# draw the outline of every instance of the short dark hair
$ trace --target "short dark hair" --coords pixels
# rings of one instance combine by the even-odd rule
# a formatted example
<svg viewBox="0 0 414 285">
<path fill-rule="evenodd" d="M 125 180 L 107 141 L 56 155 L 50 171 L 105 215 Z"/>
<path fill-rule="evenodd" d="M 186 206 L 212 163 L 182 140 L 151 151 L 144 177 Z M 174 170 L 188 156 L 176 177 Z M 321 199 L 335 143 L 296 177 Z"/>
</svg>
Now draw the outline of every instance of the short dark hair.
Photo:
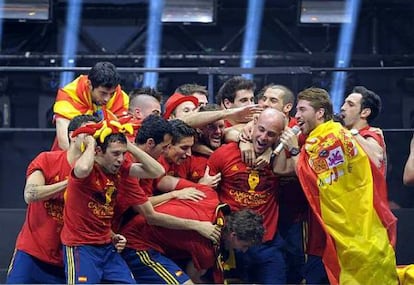
<svg viewBox="0 0 414 285">
<path fill-rule="evenodd" d="M 230 102 L 234 103 L 236 92 L 240 90 L 252 90 L 254 93 L 256 86 L 254 82 L 254 81 L 245 78 L 241 76 L 235 76 L 226 81 L 220 88 L 217 94 L 216 98 L 216 102 L 220 104 L 224 102 L 224 99 L 228 99 Z"/>
<path fill-rule="evenodd" d="M 248 208 L 233 212 L 225 218 L 225 222 L 224 226 L 222 230 L 223 233 L 229 233 L 233 232 L 236 234 L 237 238 L 243 241 L 247 241 L 253 244 L 258 244 L 262 243 L 263 238 L 265 230 L 263 224 L 263 217 L 252 210 Z"/>
<path fill-rule="evenodd" d="M 187 96 L 192 95 L 192 94 L 197 92 L 198 93 L 205 94 L 203 95 L 208 96 L 208 92 L 206 86 L 199 85 L 194 83 L 190 83 L 192 84 L 184 84 L 177 87 L 174 93 L 179 93 Z"/>
<path fill-rule="evenodd" d="M 163 142 L 165 134 L 169 134 L 173 136 L 171 124 L 163 118 L 159 116 L 151 114 L 143 120 L 140 128 L 135 139 L 135 144 L 144 144 L 149 138 L 153 138 L 156 145 Z"/>
<path fill-rule="evenodd" d="M 91 82 L 92 88 L 96 88 L 101 86 L 107 88 L 112 88 L 118 86 L 120 82 L 120 76 L 117 71 L 115 65 L 109 62 L 97 62 L 90 70 L 88 74 L 88 78 Z"/>
<path fill-rule="evenodd" d="M 381 111 L 382 107 L 382 103 L 381 99 L 379 95 L 363 86 L 355 86 L 352 91 L 354 93 L 358 93 L 362 95 L 361 102 L 361 111 L 366 108 L 369 108 L 371 111 L 370 115 L 367 118 L 367 122 L 370 123 L 377 118 L 378 115 Z"/>
<path fill-rule="evenodd" d="M 69 124 L 68 127 L 68 132 L 74 131 L 80 127 L 82 126 L 82 124 L 89 122 L 93 122 L 97 123 L 101 120 L 97 117 L 92 115 L 78 115 L 71 119 Z"/>
<path fill-rule="evenodd" d="M 129 94 L 130 101 L 136 97 L 140 95 L 146 95 L 151 96 L 158 100 L 161 104 L 162 98 L 162 93 L 155 89 L 156 88 L 146 87 L 140 87 L 142 88 L 133 89 Z"/>
<path fill-rule="evenodd" d="M 283 105 L 285 105 L 289 103 L 295 104 L 294 103 L 295 100 L 293 92 L 287 87 L 283 85 L 281 85 L 270 83 L 262 88 L 258 94 L 257 97 L 258 100 L 262 98 L 267 89 L 279 89 L 283 91 L 283 97 L 282 95 Z"/>
<path fill-rule="evenodd" d="M 184 138 L 189 137 L 195 137 L 196 135 L 196 131 L 191 127 L 187 124 L 181 120 L 177 119 L 175 119 L 169 121 L 172 127 L 173 138 L 172 139 L 172 145 L 173 145 L 179 142 Z"/>
<path fill-rule="evenodd" d="M 103 153 L 105 153 L 109 144 L 115 142 L 119 142 L 123 144 L 127 144 L 127 140 L 126 136 L 122 133 L 113 133 L 105 137 L 103 144 L 98 137 L 98 139 L 96 139 L 97 145 L 98 146 L 100 147 Z"/>
</svg>

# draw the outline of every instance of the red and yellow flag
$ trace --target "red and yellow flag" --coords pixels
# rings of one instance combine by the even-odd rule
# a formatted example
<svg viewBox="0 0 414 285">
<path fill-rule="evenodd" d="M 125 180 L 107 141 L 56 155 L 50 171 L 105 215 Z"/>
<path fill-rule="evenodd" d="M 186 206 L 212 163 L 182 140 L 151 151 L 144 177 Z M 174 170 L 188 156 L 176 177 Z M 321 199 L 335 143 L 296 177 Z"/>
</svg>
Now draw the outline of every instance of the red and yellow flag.
<svg viewBox="0 0 414 285">
<path fill-rule="evenodd" d="M 64 87 L 59 89 L 54 107 L 54 113 L 58 116 L 63 117 L 70 120 L 71 119 L 78 115 L 93 115 L 100 107 L 94 104 L 92 100 L 88 83 L 88 76 L 82 75 Z M 118 117 L 122 117 L 128 111 L 129 97 L 125 92 L 121 90 L 121 88 L 118 84 L 114 94 L 105 107 Z"/>
<path fill-rule="evenodd" d="M 384 189 L 376 189 L 376 187 L 386 187 L 384 179 L 376 169 L 371 168 L 371 163 L 363 150 L 348 132 L 338 123 L 330 121 L 320 125 L 311 132 L 307 139 L 298 163 L 298 176 L 313 212 L 327 234 L 326 245 L 322 258 L 331 284 L 398 284 L 395 255 L 390 239 L 395 238 L 395 218 L 391 217 L 384 205 L 376 206 L 375 203 L 382 203 L 382 199 L 374 197 L 376 192 L 383 193 Z"/>
</svg>

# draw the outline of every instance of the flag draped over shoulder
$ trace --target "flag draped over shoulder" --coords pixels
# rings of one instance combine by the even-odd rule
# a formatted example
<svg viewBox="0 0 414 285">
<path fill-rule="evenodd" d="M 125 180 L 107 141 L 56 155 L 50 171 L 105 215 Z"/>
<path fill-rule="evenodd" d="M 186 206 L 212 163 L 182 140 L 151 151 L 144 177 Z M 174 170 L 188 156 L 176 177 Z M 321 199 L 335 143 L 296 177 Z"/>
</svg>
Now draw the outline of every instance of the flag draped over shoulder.
<svg viewBox="0 0 414 285">
<path fill-rule="evenodd" d="M 81 75 L 63 88 L 59 89 L 54 107 L 54 111 L 55 115 L 68 119 L 71 119 L 78 115 L 93 115 L 100 107 L 93 104 L 88 83 L 88 77 L 84 75 Z M 107 103 L 106 108 L 119 117 L 125 114 L 128 110 L 129 98 L 127 94 L 121 90 L 119 84 L 116 88 L 115 93 Z"/>
<path fill-rule="evenodd" d="M 399 284 L 396 269 L 395 253 L 387 233 L 387 227 L 392 233 L 392 222 L 395 227 L 395 219 L 378 212 L 383 208 L 373 205 L 381 199 L 374 199 L 376 187 L 386 187 L 385 183 L 377 183 L 376 179 L 385 179 L 377 175 L 381 173 L 372 169 L 369 158 L 348 132 L 338 123 L 329 121 L 320 125 L 309 134 L 299 159 L 298 166 L 298 176 L 306 196 L 312 209 L 327 235 L 326 246 L 322 258 L 331 284 L 384 284 Z"/>
</svg>

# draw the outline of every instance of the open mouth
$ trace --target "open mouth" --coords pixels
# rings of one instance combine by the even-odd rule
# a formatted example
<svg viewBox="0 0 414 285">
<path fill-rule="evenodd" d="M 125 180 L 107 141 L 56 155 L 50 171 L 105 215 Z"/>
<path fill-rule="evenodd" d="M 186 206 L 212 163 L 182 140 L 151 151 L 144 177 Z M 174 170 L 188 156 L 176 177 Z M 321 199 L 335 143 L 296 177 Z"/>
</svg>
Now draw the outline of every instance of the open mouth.
<svg viewBox="0 0 414 285">
<path fill-rule="evenodd" d="M 216 144 L 220 144 L 221 142 L 221 137 L 212 137 L 211 140 L 212 143 Z"/>
<path fill-rule="evenodd" d="M 260 150 L 266 149 L 265 148 L 269 145 L 265 142 L 263 142 L 257 141 L 257 148 Z"/>
</svg>

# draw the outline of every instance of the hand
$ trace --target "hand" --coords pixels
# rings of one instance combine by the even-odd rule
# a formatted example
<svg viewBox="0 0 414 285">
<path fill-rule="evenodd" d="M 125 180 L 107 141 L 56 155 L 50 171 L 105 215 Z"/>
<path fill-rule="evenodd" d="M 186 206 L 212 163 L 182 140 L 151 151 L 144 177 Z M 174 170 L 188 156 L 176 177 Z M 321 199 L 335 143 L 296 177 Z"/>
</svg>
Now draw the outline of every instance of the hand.
<svg viewBox="0 0 414 285">
<path fill-rule="evenodd" d="M 221 233 L 221 227 L 217 225 L 213 225 L 211 222 L 203 221 L 199 221 L 199 227 L 197 230 L 198 233 L 204 237 L 210 240 L 215 244 L 216 244 L 220 241 Z"/>
<path fill-rule="evenodd" d="M 253 168 L 254 167 L 254 163 L 256 159 L 256 156 L 253 147 L 252 143 L 248 143 L 240 142 L 239 145 L 239 149 L 240 147 L 242 161 L 248 165 L 248 166 Z"/>
<path fill-rule="evenodd" d="M 374 132 L 382 138 L 384 145 L 384 149 L 386 149 L 386 145 L 384 136 L 383 132 L 381 128 L 371 127 L 370 126 L 369 131 L 370 131 Z M 414 148 L 410 148 L 413 149 L 414 151 Z M 414 139 L 414 136 L 413 137 Z"/>
<path fill-rule="evenodd" d="M 282 142 L 285 148 L 288 150 L 292 149 L 294 147 L 298 147 L 298 140 L 297 135 L 293 132 L 291 128 L 288 127 L 287 126 L 280 137 L 280 142 Z"/>
<path fill-rule="evenodd" d="M 253 121 L 251 121 L 246 124 L 245 125 L 242 129 L 239 136 L 239 141 L 246 142 L 244 143 L 251 142 L 251 137 L 253 130 L 253 125 L 254 125 Z"/>
<path fill-rule="evenodd" d="M 228 119 L 233 121 L 242 123 L 251 121 L 253 119 L 254 115 L 259 114 L 263 109 L 257 104 L 253 105 L 250 105 L 242 107 L 227 109 L 226 110 L 228 113 L 226 117 Z"/>
<path fill-rule="evenodd" d="M 208 174 L 210 170 L 209 166 L 206 166 L 206 169 L 204 175 L 198 182 L 200 184 L 211 186 L 211 187 L 216 188 L 221 180 L 221 173 L 217 173 L 217 174 L 212 176 Z"/>
<path fill-rule="evenodd" d="M 175 190 L 172 192 L 174 197 L 177 199 L 184 200 L 191 200 L 196 202 L 201 200 L 206 197 L 205 193 L 193 187 L 187 187 L 179 190 Z"/>
<path fill-rule="evenodd" d="M 96 142 L 95 138 L 90 135 L 82 134 L 79 135 L 79 140 L 76 144 L 79 149 L 83 152 L 85 149 L 89 147 L 94 149 L 96 146 Z"/>
<path fill-rule="evenodd" d="M 114 234 L 112 237 L 112 242 L 116 249 L 118 253 L 122 252 L 123 250 L 126 246 L 127 240 L 123 235 L 119 234 Z"/>
<path fill-rule="evenodd" d="M 127 150 L 128 152 L 132 152 L 132 149 L 134 149 L 135 145 L 130 141 L 127 139 Z"/>
<path fill-rule="evenodd" d="M 272 148 L 269 147 L 266 151 L 257 158 L 255 162 L 255 169 L 262 169 L 266 167 L 270 164 L 271 157 L 273 150 L 272 152 Z"/>
</svg>

